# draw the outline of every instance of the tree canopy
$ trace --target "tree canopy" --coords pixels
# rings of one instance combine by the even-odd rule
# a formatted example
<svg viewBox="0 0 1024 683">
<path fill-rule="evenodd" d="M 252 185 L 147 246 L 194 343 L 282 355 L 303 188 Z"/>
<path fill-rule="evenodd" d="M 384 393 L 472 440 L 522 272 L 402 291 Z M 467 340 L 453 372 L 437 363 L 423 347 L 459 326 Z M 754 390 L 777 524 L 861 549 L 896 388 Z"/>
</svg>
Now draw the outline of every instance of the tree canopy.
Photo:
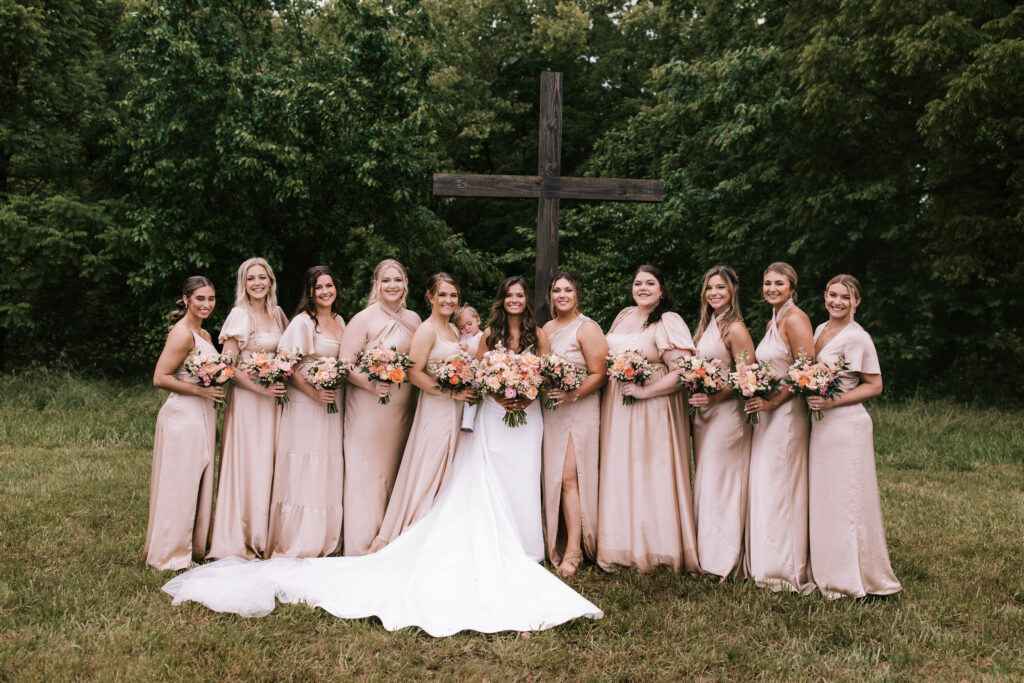
<svg viewBox="0 0 1024 683">
<path fill-rule="evenodd" d="M 561 266 L 576 271 L 584 283 L 587 312 L 605 325 L 626 302 L 633 268 L 646 261 L 663 266 L 685 319 L 695 321 L 701 276 L 712 264 L 729 263 L 740 273 L 743 308 L 755 337 L 769 312 L 760 300 L 760 273 L 771 260 L 788 260 L 800 274 L 800 303 L 817 323 L 824 319 L 819 292 L 834 273 L 852 272 L 865 287 L 858 318 L 876 339 L 890 387 L 990 393 L 966 378 L 1022 359 L 1024 178 L 1024 8 L 1010 2 L 931 0 L 915 3 L 616 0 L 332 0 L 160 1 L 0 0 L 0 327 L 5 367 L 62 355 L 71 363 L 126 372 L 149 367 L 166 330 L 166 315 L 186 275 L 205 273 L 220 287 L 216 326 L 228 311 L 238 262 L 260 254 L 274 265 L 287 313 L 295 303 L 302 271 L 321 262 L 339 274 L 346 318 L 363 305 L 373 264 L 390 255 L 409 268 L 414 303 L 428 274 L 446 269 L 458 278 L 471 303 L 484 306 L 503 274 L 533 274 L 535 203 L 510 200 L 438 199 L 429 194 L 433 172 L 535 173 L 538 72 L 565 71 L 562 174 L 665 178 L 666 201 L 652 206 L 563 203 Z"/>
</svg>

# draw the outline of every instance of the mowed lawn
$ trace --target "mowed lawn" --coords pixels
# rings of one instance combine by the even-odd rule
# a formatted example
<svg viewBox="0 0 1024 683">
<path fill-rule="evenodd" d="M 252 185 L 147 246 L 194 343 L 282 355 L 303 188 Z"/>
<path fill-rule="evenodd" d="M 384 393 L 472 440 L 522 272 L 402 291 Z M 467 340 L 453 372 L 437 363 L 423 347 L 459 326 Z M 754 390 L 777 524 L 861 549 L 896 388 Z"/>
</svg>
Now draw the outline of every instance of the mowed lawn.
<svg viewBox="0 0 1024 683">
<path fill-rule="evenodd" d="M 873 407 L 880 483 L 891 558 L 905 591 L 896 597 L 853 601 L 774 594 L 742 581 L 717 582 L 663 572 L 650 577 L 628 572 L 609 576 L 588 565 L 570 583 L 606 611 L 603 621 L 580 620 L 529 637 L 467 633 L 436 640 L 413 628 L 389 634 L 376 620 L 342 621 L 302 606 L 283 606 L 262 620 L 218 614 L 193 604 L 175 608 L 159 587 L 174 574 L 144 569 L 141 554 L 146 528 L 153 427 L 163 395 L 146 384 L 90 381 L 63 372 L 38 370 L 0 380 L 0 680 L 296 679 L 367 677 L 438 677 L 444 679 L 620 679 L 659 680 L 687 678 L 965 679 L 1024 675 L 1024 410 L 977 409 L 949 402 L 876 403 Z"/>
</svg>

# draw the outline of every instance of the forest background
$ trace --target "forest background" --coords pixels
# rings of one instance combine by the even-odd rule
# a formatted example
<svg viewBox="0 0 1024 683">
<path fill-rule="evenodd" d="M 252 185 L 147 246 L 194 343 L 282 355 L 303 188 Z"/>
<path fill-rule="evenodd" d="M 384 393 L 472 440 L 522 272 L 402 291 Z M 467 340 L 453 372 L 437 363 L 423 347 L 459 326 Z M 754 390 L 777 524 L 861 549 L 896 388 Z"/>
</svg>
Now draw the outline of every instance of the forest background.
<svg viewBox="0 0 1024 683">
<path fill-rule="evenodd" d="M 994 381 L 1024 363 L 1024 6 L 988 0 L 847 1 L 503 0 L 237 0 L 53 0 L 0 3 L 0 357 L 7 371 L 45 359 L 115 376 L 149 372 L 165 334 L 168 314 L 186 276 L 205 273 L 217 284 L 220 302 L 209 328 L 215 333 L 231 306 L 237 264 L 259 254 L 276 268 L 281 304 L 292 314 L 305 268 L 322 262 L 337 271 L 345 319 L 361 308 L 377 260 L 395 256 L 409 268 L 411 306 L 419 308 L 427 275 L 444 268 L 461 281 L 465 298 L 483 309 L 505 274 L 533 275 L 536 204 L 531 201 L 433 198 L 433 172 L 536 174 L 539 72 L 565 72 L 562 174 L 665 179 L 665 202 L 646 206 L 563 202 L 560 267 L 576 272 L 584 284 L 584 311 L 606 326 L 628 299 L 634 266 L 650 261 L 663 267 L 682 314 L 695 328 L 701 277 L 712 264 L 729 263 L 740 273 L 742 306 L 755 338 L 770 313 L 758 285 L 765 264 L 786 259 L 800 272 L 800 303 L 816 323 L 825 320 L 819 296 L 829 276 L 849 271 L 865 285 L 858 319 L 875 337 L 890 393 L 951 392 L 974 399 L 1019 393 L 1012 382 Z"/>
</svg>

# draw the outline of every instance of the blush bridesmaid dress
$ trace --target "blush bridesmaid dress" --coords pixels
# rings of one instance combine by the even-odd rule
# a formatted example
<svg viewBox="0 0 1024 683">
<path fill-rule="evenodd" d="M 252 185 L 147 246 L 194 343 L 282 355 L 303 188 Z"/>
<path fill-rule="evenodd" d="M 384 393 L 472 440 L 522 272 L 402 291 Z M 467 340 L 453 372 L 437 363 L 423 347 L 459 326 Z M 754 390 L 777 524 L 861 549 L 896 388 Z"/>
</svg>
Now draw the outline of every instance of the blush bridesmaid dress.
<svg viewBox="0 0 1024 683">
<path fill-rule="evenodd" d="M 376 393 L 351 384 L 346 386 L 344 433 L 346 519 L 344 529 L 344 554 L 350 556 L 365 555 L 371 551 L 371 546 L 380 530 L 415 414 L 417 389 L 409 383 L 392 388 L 389 405 L 381 405 Z M 415 328 L 398 315 L 375 302 L 376 307 L 390 319 L 383 328 L 372 332 L 363 348 L 396 346 L 400 352 L 408 353 Z"/>
<path fill-rule="evenodd" d="M 596 559 L 598 503 L 598 475 L 600 432 L 600 392 L 594 392 L 576 401 L 562 404 L 553 411 L 544 411 L 543 464 L 543 502 L 545 533 L 549 558 L 553 565 L 558 566 L 564 555 L 566 542 L 564 527 L 561 523 L 562 474 L 568 449 L 571 443 L 575 453 L 582 526 L 582 543 L 585 556 L 591 560 Z M 588 367 L 577 337 L 580 327 L 591 319 L 581 314 L 574 321 L 550 335 L 551 350 L 587 374 Z"/>
<path fill-rule="evenodd" d="M 144 552 L 146 565 L 161 570 L 180 570 L 206 555 L 210 528 L 213 496 L 213 470 L 217 425 L 216 404 L 205 398 L 171 392 L 161 408 L 156 422 L 148 524 Z M 201 353 L 218 353 L 213 345 L 193 331 L 194 351 Z M 173 375 L 180 381 L 195 383 L 181 365 Z"/>
<path fill-rule="evenodd" d="M 812 425 L 809 452 L 809 518 L 810 564 L 815 583 L 826 597 L 835 598 L 846 596 L 885 595 L 899 592 L 902 588 L 891 567 L 886 542 L 877 483 L 872 420 L 861 402 L 823 411 L 823 418 Z M 848 391 L 859 384 L 859 374 L 881 374 L 876 350 L 870 336 L 858 323 L 851 322 L 821 349 L 816 360 L 832 362 L 842 355 L 850 366 L 839 374 L 838 383 L 841 391 Z M 824 328 L 824 323 L 815 332 L 816 340 Z"/>
<path fill-rule="evenodd" d="M 694 482 L 694 513 L 699 561 L 703 572 L 724 578 L 732 575 L 743 576 L 742 558 L 747 512 L 747 498 L 752 428 L 745 421 L 741 401 L 734 396 L 705 408 L 692 420 L 696 466 Z M 697 343 L 697 355 L 719 359 L 724 373 L 732 372 L 734 364 L 719 329 L 718 319 L 714 316 Z"/>
<path fill-rule="evenodd" d="M 636 567 L 639 572 L 652 572 L 659 566 L 666 566 L 677 572 L 699 572 L 699 567 L 690 486 L 690 444 L 689 421 L 683 392 L 679 391 L 661 397 L 639 400 L 633 405 L 622 405 L 622 383 L 610 378 L 602 399 L 600 429 L 600 464 L 597 563 L 603 570 L 612 571 L 617 567 Z M 671 349 L 694 351 L 692 337 L 682 318 L 674 312 L 665 312 L 661 320 L 637 334 L 615 333 L 616 326 L 631 309 L 627 309 L 619 314 L 606 336 L 611 354 L 627 350 L 639 350 L 656 369 L 648 381 L 654 382 L 668 371 L 661 358 L 662 353 Z"/>
<path fill-rule="evenodd" d="M 304 558 L 329 555 L 341 549 L 343 509 L 344 463 L 342 449 L 342 413 L 327 413 L 327 406 L 315 400 L 294 386 L 288 385 L 289 402 L 283 407 L 277 438 L 267 552 L 267 557 Z M 339 357 L 340 341 L 315 328 L 312 318 L 303 311 L 291 321 L 280 340 L 280 349 L 296 349 L 304 358 L 296 367 L 297 374 L 309 366 L 312 356 Z"/>
<path fill-rule="evenodd" d="M 380 530 L 371 547 L 371 553 L 384 547 L 429 511 L 445 477 L 450 471 L 459 434 L 464 401 L 453 400 L 449 395 L 436 395 L 420 391 L 411 432 L 402 455 L 400 468 Z M 434 329 L 435 341 L 428 354 L 427 364 L 443 361 L 460 354 L 462 350 L 458 341 L 446 341 L 440 338 L 432 322 L 424 322 Z M 450 324 L 451 332 L 458 338 L 458 330 Z"/>
<path fill-rule="evenodd" d="M 214 559 L 235 556 L 251 559 L 263 556 L 266 550 L 277 431 L 280 411 L 274 398 L 258 394 L 236 386 L 232 388 L 231 399 L 225 411 L 216 504 L 209 557 Z M 257 331 L 248 307 L 234 307 L 228 316 L 220 332 L 219 340 L 222 345 L 229 339 L 235 339 L 243 358 L 256 351 L 275 352 L 288 319 L 279 306 L 275 312 L 275 329 L 262 332 Z"/>
<path fill-rule="evenodd" d="M 777 409 L 758 413 L 760 422 L 754 426 L 751 447 L 749 486 L 749 508 L 746 538 L 748 573 L 759 586 L 767 586 L 776 591 L 787 590 L 807 594 L 815 589 L 808 572 L 808 505 L 807 466 L 809 419 L 805 401 L 794 398 L 785 402 Z M 795 304 L 790 299 L 773 316 L 766 333 L 755 352 L 757 360 L 769 362 L 780 377 L 785 376 L 794 359 L 779 333 L 778 326 Z"/>
</svg>

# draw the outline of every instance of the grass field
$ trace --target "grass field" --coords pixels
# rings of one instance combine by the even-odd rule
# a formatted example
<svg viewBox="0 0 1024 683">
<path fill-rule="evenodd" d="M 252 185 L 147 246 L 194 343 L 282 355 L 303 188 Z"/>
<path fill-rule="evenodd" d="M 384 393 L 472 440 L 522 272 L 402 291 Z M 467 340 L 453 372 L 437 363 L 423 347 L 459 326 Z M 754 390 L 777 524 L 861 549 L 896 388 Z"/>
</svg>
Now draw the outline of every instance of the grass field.
<svg viewBox="0 0 1024 683">
<path fill-rule="evenodd" d="M 144 569 L 140 555 L 145 535 L 153 426 L 163 395 L 146 385 L 99 382 L 42 370 L 0 377 L 0 680 L 286 679 L 400 677 L 456 679 L 618 679 L 659 680 L 685 678 L 968 679 L 1024 675 L 1024 411 L 971 408 L 941 401 L 872 405 L 883 507 L 893 567 L 905 590 L 892 598 L 828 602 L 821 598 L 773 594 L 741 581 L 717 582 L 662 573 L 645 578 L 631 572 L 609 576 L 588 565 L 569 583 L 606 611 L 603 621 L 579 620 L 525 639 L 514 633 L 489 636 L 469 633 L 436 640 L 413 628 L 388 634 L 376 620 L 342 621 L 302 606 L 283 606 L 264 619 L 248 619 L 214 613 L 192 603 L 176 609 L 159 587 L 174 574 Z"/>
</svg>

